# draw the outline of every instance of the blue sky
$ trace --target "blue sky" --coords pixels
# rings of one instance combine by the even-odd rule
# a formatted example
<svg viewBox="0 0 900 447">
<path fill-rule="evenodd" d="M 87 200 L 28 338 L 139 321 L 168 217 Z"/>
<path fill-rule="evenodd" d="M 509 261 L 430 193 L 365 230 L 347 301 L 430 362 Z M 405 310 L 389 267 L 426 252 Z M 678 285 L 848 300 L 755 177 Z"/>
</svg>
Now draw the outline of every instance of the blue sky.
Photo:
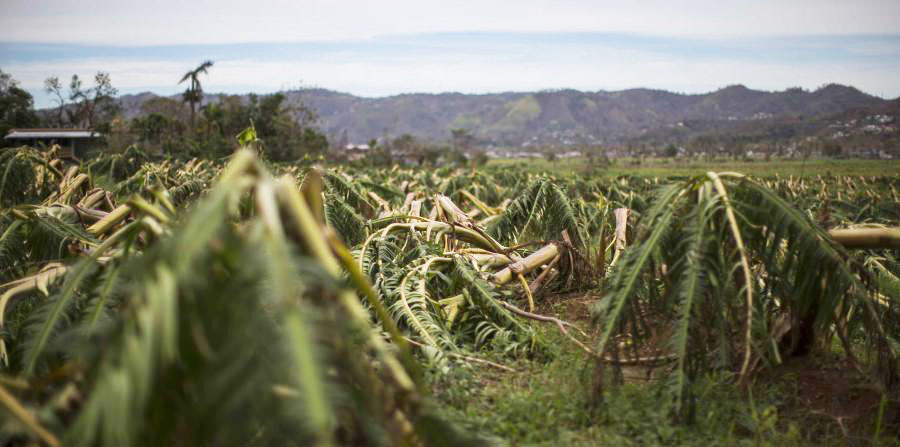
<svg viewBox="0 0 900 447">
<path fill-rule="evenodd" d="M 519 0 L 437 2 L 400 0 L 387 2 L 258 0 L 249 9 L 246 2 L 178 2 L 167 0 L 138 3 L 86 0 L 79 2 L 6 0 L 0 22 L 0 69 L 11 74 L 35 95 L 37 106 L 50 106 L 50 99 L 40 91 L 45 77 L 56 75 L 66 81 L 73 73 L 88 77 L 98 70 L 108 71 L 121 93 L 153 92 L 174 95 L 185 88 L 176 84 L 183 73 L 207 58 L 217 62 L 203 82 L 206 92 L 267 92 L 302 87 L 322 87 L 365 96 L 380 96 L 409 92 L 458 92 L 477 93 L 565 88 L 607 90 L 646 87 L 690 93 L 704 92 L 738 83 L 762 90 L 780 90 L 795 86 L 813 89 L 830 82 L 849 84 L 882 97 L 900 97 L 900 1 L 708 1 L 697 0 L 624 2 L 560 0 L 556 2 Z"/>
</svg>

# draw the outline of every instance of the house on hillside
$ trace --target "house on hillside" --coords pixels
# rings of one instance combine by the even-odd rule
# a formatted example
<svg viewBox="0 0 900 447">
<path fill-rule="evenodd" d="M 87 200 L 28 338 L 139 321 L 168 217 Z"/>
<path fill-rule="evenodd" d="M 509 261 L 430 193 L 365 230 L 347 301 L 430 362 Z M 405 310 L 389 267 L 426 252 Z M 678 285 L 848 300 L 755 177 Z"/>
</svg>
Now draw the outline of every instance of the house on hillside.
<svg viewBox="0 0 900 447">
<path fill-rule="evenodd" d="M 57 143 L 60 147 L 60 157 L 67 158 L 81 158 L 89 151 L 100 145 L 102 134 L 91 129 L 78 129 L 44 128 L 42 129 L 12 129 L 4 136 L 5 140 L 14 144 L 36 146 L 42 144 L 48 147 Z"/>
</svg>

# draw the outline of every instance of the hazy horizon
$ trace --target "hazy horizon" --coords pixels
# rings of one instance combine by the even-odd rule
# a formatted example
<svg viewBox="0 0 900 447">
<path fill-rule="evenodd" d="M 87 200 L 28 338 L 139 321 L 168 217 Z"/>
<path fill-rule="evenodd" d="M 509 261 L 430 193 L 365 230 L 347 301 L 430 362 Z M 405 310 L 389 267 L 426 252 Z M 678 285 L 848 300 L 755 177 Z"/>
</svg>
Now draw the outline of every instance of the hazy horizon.
<svg viewBox="0 0 900 447">
<path fill-rule="evenodd" d="M 322 88 L 365 97 L 382 97 L 408 93 L 459 93 L 470 94 L 567 89 L 589 91 L 646 88 L 691 94 L 708 92 L 739 83 L 756 90 L 781 91 L 795 86 L 811 90 L 830 83 L 848 85 L 889 100 L 900 96 L 900 2 L 881 0 L 864 2 L 800 1 L 784 5 L 777 1 L 731 2 L 726 5 L 691 0 L 676 4 L 660 1 L 622 5 L 615 2 L 465 1 L 454 3 L 399 1 L 379 5 L 357 1 L 313 2 L 259 1 L 250 9 L 236 2 L 194 2 L 187 4 L 164 0 L 148 4 L 106 4 L 100 0 L 72 3 L 50 0 L 37 9 L 29 2 L 12 0 L 0 22 L 0 67 L 34 95 L 36 108 L 54 105 L 42 89 L 44 78 L 56 75 L 66 84 L 73 73 L 88 78 L 98 71 L 107 71 L 122 95 L 148 91 L 165 96 L 181 93 L 186 86 L 176 84 L 185 72 L 208 58 L 217 63 L 201 80 L 206 93 L 264 93 L 301 88 Z"/>
<path fill-rule="evenodd" d="M 322 90 L 340 94 L 345 94 L 364 99 L 375 99 L 409 95 L 431 95 L 435 96 L 446 95 L 490 95 L 538 93 L 564 91 L 575 91 L 583 93 L 618 93 L 633 90 L 644 90 L 663 91 L 680 95 L 701 95 L 708 94 L 731 87 L 742 86 L 750 90 L 768 93 L 775 93 L 784 92 L 793 88 L 801 88 L 807 92 L 814 92 L 830 85 L 838 85 L 857 89 L 866 94 L 888 100 L 900 99 L 900 97 L 881 96 L 858 88 L 852 85 L 833 82 L 810 88 L 805 88 L 797 86 L 790 86 L 779 89 L 761 89 L 739 83 L 724 85 L 706 91 L 684 92 L 659 88 L 654 88 L 639 86 L 616 89 L 580 89 L 564 87 L 527 90 L 503 90 L 472 93 L 457 91 L 412 91 L 386 94 L 382 95 L 366 95 L 320 86 L 304 85 L 266 92 L 248 91 L 223 92 L 215 91 L 203 91 L 206 96 L 231 95 L 246 95 L 251 94 L 266 95 L 278 93 L 283 93 Z M 182 92 L 176 92 L 169 95 L 161 94 L 148 90 L 131 93 L 120 93 L 120 96 L 136 96 L 148 93 L 166 97 L 173 96 L 180 96 Z"/>
</svg>

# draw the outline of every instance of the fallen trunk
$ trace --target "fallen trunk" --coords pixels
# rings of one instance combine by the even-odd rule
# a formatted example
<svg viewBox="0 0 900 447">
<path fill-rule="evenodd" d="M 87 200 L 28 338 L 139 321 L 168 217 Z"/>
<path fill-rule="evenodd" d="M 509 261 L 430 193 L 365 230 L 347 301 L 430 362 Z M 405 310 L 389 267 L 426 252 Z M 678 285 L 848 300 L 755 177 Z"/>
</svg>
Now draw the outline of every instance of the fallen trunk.
<svg viewBox="0 0 900 447">
<path fill-rule="evenodd" d="M 507 283 L 512 279 L 514 274 L 524 274 L 550 262 L 560 253 L 557 244 L 551 243 L 523 259 L 513 263 L 493 275 L 492 280 L 495 284 L 500 285 Z"/>
</svg>

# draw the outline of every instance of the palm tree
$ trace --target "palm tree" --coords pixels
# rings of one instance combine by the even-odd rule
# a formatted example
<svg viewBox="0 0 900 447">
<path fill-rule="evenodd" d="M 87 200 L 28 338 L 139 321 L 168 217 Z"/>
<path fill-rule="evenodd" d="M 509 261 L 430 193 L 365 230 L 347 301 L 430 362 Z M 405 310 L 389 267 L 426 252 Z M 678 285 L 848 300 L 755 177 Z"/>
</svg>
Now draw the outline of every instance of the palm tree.
<svg viewBox="0 0 900 447">
<path fill-rule="evenodd" d="M 201 85 L 199 81 L 199 75 L 208 73 L 208 68 L 213 67 L 213 61 L 207 60 L 193 70 L 187 72 L 178 83 L 180 84 L 190 79 L 190 86 L 183 94 L 184 100 L 190 104 L 191 108 L 191 124 L 193 129 L 195 119 L 196 105 L 202 100 L 203 94 Z"/>
</svg>

